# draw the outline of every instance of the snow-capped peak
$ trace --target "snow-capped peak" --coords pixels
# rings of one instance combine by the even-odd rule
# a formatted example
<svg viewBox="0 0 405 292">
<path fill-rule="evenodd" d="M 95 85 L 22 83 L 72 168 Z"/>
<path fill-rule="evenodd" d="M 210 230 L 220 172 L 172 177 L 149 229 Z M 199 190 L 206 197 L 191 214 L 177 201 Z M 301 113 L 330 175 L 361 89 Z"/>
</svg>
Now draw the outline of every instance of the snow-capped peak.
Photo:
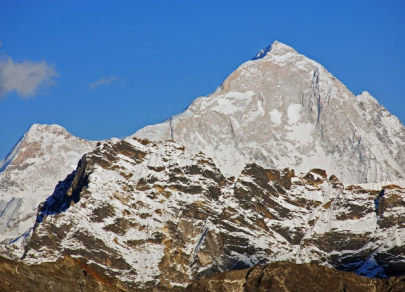
<svg viewBox="0 0 405 292">
<path fill-rule="evenodd" d="M 39 124 L 33 124 L 23 136 L 19 140 L 13 148 L 1 162 L 0 160 L 0 173 L 4 171 L 7 167 L 16 157 L 23 143 L 31 143 L 35 141 L 39 141 L 47 136 L 61 136 L 67 138 L 71 136 L 66 129 L 60 126 L 55 124 L 51 125 Z M 49 139 L 46 140 L 50 141 Z"/>
<path fill-rule="evenodd" d="M 20 158 L 17 157 L 20 151 L 21 147 L 25 148 L 31 148 L 29 145 L 33 143 L 42 143 L 45 148 L 50 146 L 55 143 L 55 139 L 67 139 L 73 136 L 65 130 L 67 129 L 55 124 L 51 125 L 41 124 L 33 124 L 28 130 L 20 139 L 13 148 L 8 154 L 0 163 L 0 173 L 6 170 L 6 169 L 16 158 L 15 164 L 18 165 L 25 161 L 29 158 L 35 157 L 42 154 L 37 151 L 31 151 L 22 156 L 20 152 Z M 27 147 L 22 147 L 25 145 Z"/>
<path fill-rule="evenodd" d="M 398 119 L 392 116 L 366 91 L 356 99 L 352 92 L 321 65 L 286 45 L 276 41 L 271 46 L 264 49 L 252 60 L 246 62 L 237 68 L 221 85 L 221 89 L 206 97 L 196 99 L 179 119 L 175 117 L 164 123 L 143 128 L 133 135 L 137 137 L 158 140 L 172 139 L 197 152 L 201 151 L 213 159 L 222 172 L 229 175 L 238 176 L 246 163 L 256 163 L 262 166 L 277 169 L 288 167 L 304 172 L 312 168 L 321 168 L 336 176 L 345 183 L 374 183 L 405 178 L 405 152 L 401 149 L 405 148 L 405 129 Z"/>
<path fill-rule="evenodd" d="M 75 169 L 82 155 L 91 150 L 96 143 L 75 137 L 66 131 L 63 127 L 56 125 L 47 125 L 33 124 L 8 155 L 0 164 L 0 242 L 4 243 L 0 247 L 0 253 L 8 249 L 8 243 L 20 244 L 29 236 L 35 222 L 36 214 L 39 203 L 52 194 L 57 182 L 63 179 Z M 13 252 L 20 253 L 23 246 L 18 246 Z"/>
<path fill-rule="evenodd" d="M 274 41 L 271 45 L 264 48 L 253 58 L 252 57 L 253 62 L 255 60 L 261 59 L 267 56 L 268 54 L 273 53 L 280 55 L 280 54 L 291 53 L 296 53 L 296 51 L 291 47 L 287 45 L 277 41 Z"/>
<path fill-rule="evenodd" d="M 44 124 L 33 124 L 26 133 L 24 138 L 28 141 L 32 141 L 39 140 L 45 138 L 45 136 L 62 136 L 66 138 L 70 137 L 71 135 L 65 128 L 59 125 L 55 124 L 50 125 Z"/>
</svg>

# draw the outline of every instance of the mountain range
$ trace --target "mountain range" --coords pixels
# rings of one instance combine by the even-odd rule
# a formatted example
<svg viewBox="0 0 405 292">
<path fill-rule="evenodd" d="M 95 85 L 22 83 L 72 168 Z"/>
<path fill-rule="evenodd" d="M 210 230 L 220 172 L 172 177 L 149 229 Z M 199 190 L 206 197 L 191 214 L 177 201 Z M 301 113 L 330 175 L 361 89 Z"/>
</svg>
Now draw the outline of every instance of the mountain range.
<svg viewBox="0 0 405 292">
<path fill-rule="evenodd" d="M 196 99 L 183 113 L 172 117 L 160 124 L 148 126 L 125 138 L 94 142 L 74 137 L 58 125 L 33 125 L 0 164 L 0 251 L 2 255 L 29 267 L 44 267 L 61 263 L 83 267 L 85 276 L 89 273 L 101 283 L 107 278 L 118 291 L 141 289 L 182 289 L 209 278 L 225 272 L 285 261 L 298 264 L 313 263 L 374 278 L 402 276 L 405 269 L 404 237 L 405 167 L 405 127 L 366 91 L 357 97 L 321 65 L 282 43 L 275 42 L 233 72 L 213 94 Z M 384 187 L 380 189 L 370 188 L 372 183 Z M 79 283 L 87 283 L 81 275 Z M 28 272 L 23 280 L 31 279 Z"/>
</svg>

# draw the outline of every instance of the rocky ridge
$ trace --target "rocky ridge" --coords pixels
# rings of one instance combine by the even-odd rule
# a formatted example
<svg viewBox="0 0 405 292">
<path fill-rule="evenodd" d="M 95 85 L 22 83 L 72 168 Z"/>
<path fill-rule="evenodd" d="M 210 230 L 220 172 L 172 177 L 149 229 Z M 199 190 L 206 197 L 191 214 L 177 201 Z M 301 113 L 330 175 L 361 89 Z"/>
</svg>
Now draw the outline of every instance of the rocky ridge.
<svg viewBox="0 0 405 292">
<path fill-rule="evenodd" d="M 280 170 L 266 169 L 255 164 L 248 164 L 237 178 L 223 175 L 211 160 L 202 153 L 196 154 L 173 141 L 157 142 L 134 138 L 126 141 L 114 140 L 98 144 L 94 150 L 83 157 L 76 171 L 57 186 L 53 195 L 41 206 L 37 226 L 27 248 L 23 262 L 30 264 L 40 264 L 44 262 L 55 262 L 66 256 L 79 260 L 111 278 L 115 278 L 133 288 L 162 288 L 185 287 L 191 282 L 222 272 L 280 261 L 289 261 L 297 263 L 314 262 L 338 269 L 374 277 L 402 275 L 405 265 L 403 245 L 404 238 L 402 215 L 404 211 L 405 190 L 395 186 L 387 186 L 385 192 L 368 191 L 356 186 L 345 188 L 334 175 L 327 177 L 325 170 L 314 169 L 307 173 L 297 173 L 288 169 Z"/>
</svg>

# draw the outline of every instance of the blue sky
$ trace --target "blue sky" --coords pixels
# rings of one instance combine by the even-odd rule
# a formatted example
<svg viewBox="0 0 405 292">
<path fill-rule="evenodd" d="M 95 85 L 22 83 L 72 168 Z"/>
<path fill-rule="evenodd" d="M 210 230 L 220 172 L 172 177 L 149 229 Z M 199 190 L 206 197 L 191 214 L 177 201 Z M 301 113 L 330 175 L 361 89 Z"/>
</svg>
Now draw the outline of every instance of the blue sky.
<svg viewBox="0 0 405 292">
<path fill-rule="evenodd" d="M 184 110 L 195 98 L 209 94 L 237 67 L 254 56 L 259 50 L 277 40 L 292 46 L 299 52 L 319 62 L 357 95 L 366 89 L 390 111 L 405 122 L 405 1 L 383 1 L 209 1 L 35 1 L 3 0 L 0 4 L 0 159 L 4 157 L 22 135 L 33 123 L 60 124 L 74 135 L 93 140 L 130 135 L 143 126 L 159 122 Z"/>
</svg>

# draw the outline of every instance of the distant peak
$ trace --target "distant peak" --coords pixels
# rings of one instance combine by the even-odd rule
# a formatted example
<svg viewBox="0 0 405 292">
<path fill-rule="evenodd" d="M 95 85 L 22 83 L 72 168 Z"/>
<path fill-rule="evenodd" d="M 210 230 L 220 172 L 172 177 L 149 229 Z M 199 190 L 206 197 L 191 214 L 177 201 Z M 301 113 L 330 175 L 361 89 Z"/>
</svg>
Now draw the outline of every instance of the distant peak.
<svg viewBox="0 0 405 292">
<path fill-rule="evenodd" d="M 56 124 L 49 125 L 45 124 L 33 124 L 25 134 L 23 138 L 27 141 L 34 141 L 38 140 L 41 136 L 46 135 L 59 136 L 63 136 L 67 137 L 71 135 L 65 128 Z"/>
<path fill-rule="evenodd" d="M 29 129 L 27 132 L 35 132 L 39 131 L 43 132 L 47 131 L 54 132 L 55 130 L 58 131 L 66 131 L 66 129 L 59 125 L 55 124 L 50 125 L 46 124 L 33 124 Z"/>
<path fill-rule="evenodd" d="M 8 165 L 10 164 L 17 155 L 21 147 L 26 143 L 30 144 L 30 143 L 39 141 L 45 137 L 58 137 L 62 136 L 66 138 L 73 136 L 63 127 L 56 124 L 49 125 L 45 124 L 33 124 L 24 134 L 13 148 L 4 159 L 0 161 L 0 173 L 5 170 Z"/>
<path fill-rule="evenodd" d="M 282 51 L 281 50 L 287 51 L 291 51 L 296 52 L 293 48 L 285 44 L 278 41 L 274 41 L 272 45 L 271 44 L 272 50 Z"/>
<path fill-rule="evenodd" d="M 261 59 L 268 55 L 270 52 L 274 52 L 280 54 L 284 54 L 288 52 L 296 52 L 293 48 L 289 46 L 278 41 L 274 41 L 271 45 L 264 48 L 253 58 L 252 59 L 252 60 L 256 60 Z"/>
<path fill-rule="evenodd" d="M 58 125 L 53 125 L 33 124 L 25 133 L 19 140 L 17 143 L 4 159 L 0 163 L 0 173 L 4 171 L 10 163 L 14 160 L 23 144 L 24 143 L 29 143 L 34 142 L 39 140 L 44 133 L 54 133 L 58 135 L 67 133 L 67 131 L 62 127 Z"/>
</svg>

